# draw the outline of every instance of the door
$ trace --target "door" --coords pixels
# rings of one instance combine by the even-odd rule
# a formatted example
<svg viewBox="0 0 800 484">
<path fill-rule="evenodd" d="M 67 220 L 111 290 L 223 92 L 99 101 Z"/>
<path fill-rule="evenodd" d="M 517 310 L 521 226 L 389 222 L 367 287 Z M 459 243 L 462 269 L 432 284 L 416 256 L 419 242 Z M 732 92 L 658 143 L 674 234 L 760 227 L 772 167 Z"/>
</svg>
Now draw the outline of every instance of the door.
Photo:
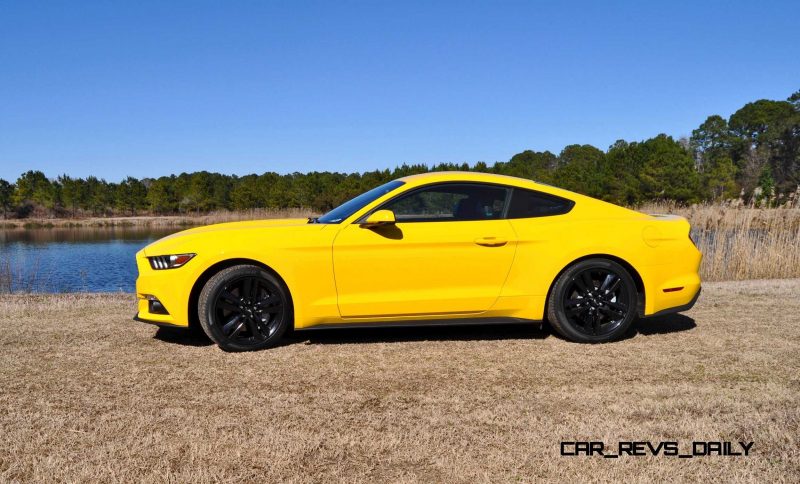
<svg viewBox="0 0 800 484">
<path fill-rule="evenodd" d="M 430 185 L 401 196 L 377 208 L 393 211 L 396 219 L 395 225 L 364 228 L 355 223 L 342 228 L 333 243 L 334 269 L 340 315 L 346 318 L 359 318 L 478 313 L 488 310 L 497 299 L 510 269 L 516 248 L 516 238 L 510 224 L 504 217 L 510 190 L 492 185 L 471 183 Z"/>
</svg>

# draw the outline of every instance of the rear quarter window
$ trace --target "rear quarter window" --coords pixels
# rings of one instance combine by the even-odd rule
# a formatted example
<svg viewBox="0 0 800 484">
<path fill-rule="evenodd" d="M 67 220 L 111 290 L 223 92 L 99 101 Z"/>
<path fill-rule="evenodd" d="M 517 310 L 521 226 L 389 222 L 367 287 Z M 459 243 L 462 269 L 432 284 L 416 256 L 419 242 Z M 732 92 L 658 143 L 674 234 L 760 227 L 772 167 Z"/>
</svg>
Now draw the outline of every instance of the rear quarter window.
<svg viewBox="0 0 800 484">
<path fill-rule="evenodd" d="M 510 219 L 543 217 L 566 214 L 573 208 L 575 202 L 567 199 L 526 189 L 514 188 L 512 194 L 507 216 Z"/>
</svg>

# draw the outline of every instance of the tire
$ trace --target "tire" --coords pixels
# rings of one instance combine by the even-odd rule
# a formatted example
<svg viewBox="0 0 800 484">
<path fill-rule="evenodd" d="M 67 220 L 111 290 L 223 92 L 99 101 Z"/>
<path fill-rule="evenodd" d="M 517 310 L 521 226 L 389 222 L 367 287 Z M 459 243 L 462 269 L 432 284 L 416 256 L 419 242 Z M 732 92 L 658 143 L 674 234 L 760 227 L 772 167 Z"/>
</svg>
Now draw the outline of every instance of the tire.
<svg viewBox="0 0 800 484">
<path fill-rule="evenodd" d="M 224 269 L 210 278 L 202 289 L 198 301 L 198 313 L 200 324 L 207 336 L 223 350 L 235 352 L 259 350 L 276 346 L 286 331 L 293 323 L 292 302 L 288 290 L 281 280 L 274 275 L 260 267 L 251 265 L 238 265 Z"/>
<path fill-rule="evenodd" d="M 618 339 L 626 332 L 636 318 L 638 307 L 638 296 L 633 278 L 624 267 L 613 261 L 601 258 L 592 258 L 577 263 L 567 268 L 555 281 L 547 301 L 547 318 L 553 328 L 563 337 L 574 342 L 589 343 L 604 343 Z"/>
</svg>

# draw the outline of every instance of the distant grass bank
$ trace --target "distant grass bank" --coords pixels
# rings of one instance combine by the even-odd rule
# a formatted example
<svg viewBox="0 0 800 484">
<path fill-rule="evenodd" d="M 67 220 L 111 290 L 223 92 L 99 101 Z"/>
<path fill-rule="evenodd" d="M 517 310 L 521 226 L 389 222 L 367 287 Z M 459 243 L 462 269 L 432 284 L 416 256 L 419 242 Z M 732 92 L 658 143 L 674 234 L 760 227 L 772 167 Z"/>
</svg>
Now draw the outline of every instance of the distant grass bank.
<svg viewBox="0 0 800 484">
<path fill-rule="evenodd" d="M 314 215 L 313 210 L 301 208 L 273 209 L 257 209 L 238 211 L 217 211 L 208 213 L 168 215 L 145 215 L 129 216 L 95 217 L 43 218 L 8 219 L 0 221 L 0 228 L 7 229 L 77 228 L 130 227 L 188 227 L 235 221 L 287 218 L 303 218 Z"/>
</svg>

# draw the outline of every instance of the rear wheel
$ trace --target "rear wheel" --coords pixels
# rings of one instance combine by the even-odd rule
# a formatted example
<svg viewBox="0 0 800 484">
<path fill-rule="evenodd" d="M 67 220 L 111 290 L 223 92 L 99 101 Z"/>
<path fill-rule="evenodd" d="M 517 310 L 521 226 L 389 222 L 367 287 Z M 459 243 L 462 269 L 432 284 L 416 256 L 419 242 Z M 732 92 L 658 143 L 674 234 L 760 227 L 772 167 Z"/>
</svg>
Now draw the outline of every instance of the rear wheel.
<svg viewBox="0 0 800 484">
<path fill-rule="evenodd" d="M 276 345 L 291 324 L 292 314 L 288 291 L 282 282 L 272 274 L 260 267 L 249 265 L 238 265 L 223 270 L 213 276 L 203 288 L 199 297 L 198 313 L 201 326 L 208 337 L 226 351 L 247 351 L 268 348 Z"/>
<path fill-rule="evenodd" d="M 636 317 L 637 312 L 638 298 L 634 281 L 626 269 L 616 262 L 600 258 L 595 258 L 582 261 L 570 267 L 562 273 L 556 281 L 549 296 L 547 316 L 550 323 L 562 336 L 575 342 L 600 343 L 615 340 L 625 333 Z"/>
</svg>

